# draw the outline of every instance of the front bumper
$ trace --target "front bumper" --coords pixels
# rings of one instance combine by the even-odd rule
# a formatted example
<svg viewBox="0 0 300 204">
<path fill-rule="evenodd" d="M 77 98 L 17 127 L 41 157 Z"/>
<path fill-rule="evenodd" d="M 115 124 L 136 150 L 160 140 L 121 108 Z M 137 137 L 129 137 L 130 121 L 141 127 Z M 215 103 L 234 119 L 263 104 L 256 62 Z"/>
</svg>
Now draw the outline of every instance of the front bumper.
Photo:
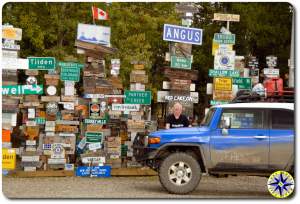
<svg viewBox="0 0 300 204">
<path fill-rule="evenodd" d="M 136 161 L 140 162 L 143 161 L 147 160 L 152 159 L 154 158 L 157 152 L 157 149 L 151 148 L 148 147 L 148 136 L 143 133 L 138 133 L 134 140 L 133 145 L 133 156 L 135 157 Z"/>
</svg>

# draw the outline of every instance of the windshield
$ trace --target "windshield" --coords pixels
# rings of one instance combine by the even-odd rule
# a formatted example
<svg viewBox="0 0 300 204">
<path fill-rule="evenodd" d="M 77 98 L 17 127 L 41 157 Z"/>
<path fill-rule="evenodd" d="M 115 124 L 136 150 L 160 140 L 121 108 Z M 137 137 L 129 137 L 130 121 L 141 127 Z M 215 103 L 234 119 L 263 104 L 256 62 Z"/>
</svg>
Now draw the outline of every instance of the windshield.
<svg viewBox="0 0 300 204">
<path fill-rule="evenodd" d="M 206 115 L 201 123 L 202 126 L 209 126 L 211 120 L 214 114 L 215 110 L 213 107 L 212 109 L 210 109 L 208 113 Z"/>
</svg>

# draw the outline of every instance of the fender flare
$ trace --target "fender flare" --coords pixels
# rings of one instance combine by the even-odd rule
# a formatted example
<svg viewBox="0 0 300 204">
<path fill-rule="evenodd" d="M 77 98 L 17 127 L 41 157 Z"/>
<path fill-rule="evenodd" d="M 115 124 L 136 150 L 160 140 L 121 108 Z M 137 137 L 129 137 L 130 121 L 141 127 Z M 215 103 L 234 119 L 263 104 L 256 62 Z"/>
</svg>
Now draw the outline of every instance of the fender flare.
<svg viewBox="0 0 300 204">
<path fill-rule="evenodd" d="M 188 143 L 167 143 L 161 146 L 157 149 L 155 151 L 151 152 L 151 155 L 149 155 L 149 159 L 155 159 L 161 150 L 162 150 L 169 147 L 176 146 L 180 146 L 189 147 L 187 146 L 193 147 L 197 147 L 199 149 L 201 158 L 202 161 L 206 172 L 208 172 L 207 163 L 207 162 L 204 155 L 205 155 L 204 153 L 204 149 L 200 144 Z"/>
</svg>

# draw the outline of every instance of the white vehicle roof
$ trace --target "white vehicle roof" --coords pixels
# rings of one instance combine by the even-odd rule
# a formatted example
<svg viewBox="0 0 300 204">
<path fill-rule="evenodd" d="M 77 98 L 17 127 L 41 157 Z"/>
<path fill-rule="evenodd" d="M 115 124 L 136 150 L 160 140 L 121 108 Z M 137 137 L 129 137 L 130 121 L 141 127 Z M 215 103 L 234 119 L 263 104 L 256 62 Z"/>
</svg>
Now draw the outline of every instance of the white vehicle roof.
<svg viewBox="0 0 300 204">
<path fill-rule="evenodd" d="M 269 109 L 274 108 L 278 108 L 285 109 L 294 110 L 294 103 L 274 103 L 265 102 L 261 103 L 234 103 L 230 104 L 216 105 L 213 107 L 228 108 L 267 108 Z"/>
</svg>

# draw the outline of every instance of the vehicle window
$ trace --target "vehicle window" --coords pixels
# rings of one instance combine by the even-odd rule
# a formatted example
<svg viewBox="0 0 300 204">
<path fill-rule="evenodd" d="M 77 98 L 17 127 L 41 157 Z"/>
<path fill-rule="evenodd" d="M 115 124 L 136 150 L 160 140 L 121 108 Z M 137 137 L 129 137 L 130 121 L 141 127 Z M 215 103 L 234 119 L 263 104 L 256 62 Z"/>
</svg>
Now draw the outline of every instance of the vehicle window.
<svg viewBox="0 0 300 204">
<path fill-rule="evenodd" d="M 201 125 L 205 126 L 209 126 L 211 120 L 214 114 L 215 110 L 214 108 L 212 109 L 210 109 L 203 120 L 201 124 Z"/>
<path fill-rule="evenodd" d="M 262 129 L 263 127 L 263 112 L 262 110 L 240 109 L 224 109 L 221 118 L 219 125 L 219 128 L 222 128 L 222 122 L 227 118 L 231 119 L 230 120 L 230 128 L 235 129 Z"/>
<path fill-rule="evenodd" d="M 294 129 L 294 113 L 293 111 L 283 110 L 272 110 L 272 129 Z"/>
</svg>

